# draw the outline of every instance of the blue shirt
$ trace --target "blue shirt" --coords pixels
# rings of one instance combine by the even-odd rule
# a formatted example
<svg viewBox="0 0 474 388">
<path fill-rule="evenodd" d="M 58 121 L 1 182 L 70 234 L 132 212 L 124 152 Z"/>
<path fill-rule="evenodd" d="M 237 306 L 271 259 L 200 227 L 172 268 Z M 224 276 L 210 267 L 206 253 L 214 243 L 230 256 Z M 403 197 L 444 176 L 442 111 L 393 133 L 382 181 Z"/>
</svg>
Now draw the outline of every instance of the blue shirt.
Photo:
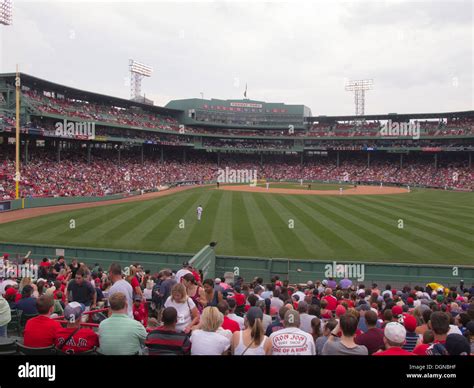
<svg viewBox="0 0 474 388">
<path fill-rule="evenodd" d="M 36 305 L 36 298 L 32 297 L 26 297 L 28 298 L 23 298 L 19 300 L 16 304 L 16 309 L 21 310 L 23 314 L 38 314 L 38 313 Z"/>
</svg>

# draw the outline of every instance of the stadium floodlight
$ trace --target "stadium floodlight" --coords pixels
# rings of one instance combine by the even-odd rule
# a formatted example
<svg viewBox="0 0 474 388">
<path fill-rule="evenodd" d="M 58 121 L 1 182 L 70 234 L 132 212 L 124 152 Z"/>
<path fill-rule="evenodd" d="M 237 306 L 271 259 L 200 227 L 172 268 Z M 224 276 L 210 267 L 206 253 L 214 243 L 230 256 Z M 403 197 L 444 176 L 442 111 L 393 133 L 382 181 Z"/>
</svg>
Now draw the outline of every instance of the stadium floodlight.
<svg viewBox="0 0 474 388">
<path fill-rule="evenodd" d="M 364 115 L 365 107 L 365 90 L 371 90 L 373 86 L 373 79 L 365 79 L 363 80 L 351 80 L 346 82 L 345 89 L 347 91 L 354 91 L 355 111 L 356 116 Z"/>
<path fill-rule="evenodd" d="M 0 0 L 0 24 L 7 25 L 11 25 L 12 23 L 12 0 Z"/>
<path fill-rule="evenodd" d="M 135 99 L 141 95 L 141 81 L 143 77 L 150 77 L 153 71 L 152 67 L 139 62 L 132 59 L 129 60 L 130 82 L 131 89 L 130 92 L 130 98 Z"/>
</svg>

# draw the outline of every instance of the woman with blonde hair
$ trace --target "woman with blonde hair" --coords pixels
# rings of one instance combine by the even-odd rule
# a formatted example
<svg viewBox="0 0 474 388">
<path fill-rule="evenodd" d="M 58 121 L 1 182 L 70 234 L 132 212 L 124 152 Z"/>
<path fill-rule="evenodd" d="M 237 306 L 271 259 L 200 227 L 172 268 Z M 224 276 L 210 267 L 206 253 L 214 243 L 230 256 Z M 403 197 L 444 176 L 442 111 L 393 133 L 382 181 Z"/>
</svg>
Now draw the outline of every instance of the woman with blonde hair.
<svg viewBox="0 0 474 388">
<path fill-rule="evenodd" d="M 177 312 L 177 318 L 176 331 L 181 331 L 188 334 L 199 321 L 199 312 L 193 300 L 187 295 L 185 285 L 178 283 L 173 286 L 171 290 L 171 295 L 167 299 L 164 305 L 165 308 L 170 307 L 174 307 Z"/>
<path fill-rule="evenodd" d="M 251 307 L 248 311 L 245 318 L 245 330 L 234 332 L 232 340 L 232 353 L 235 355 L 271 355 L 272 349 L 271 341 L 269 341 L 267 336 L 264 335 L 263 320 L 263 311 L 258 307 Z"/>
<path fill-rule="evenodd" d="M 218 330 L 222 325 L 224 318 L 223 314 L 215 307 L 208 306 L 210 307 L 205 307 L 201 316 L 199 325 L 197 329 L 193 331 L 190 340 L 192 344 L 191 351 L 191 355 L 221 355 L 227 352 L 230 347 L 230 340 L 225 336 L 219 333 Z"/>
</svg>

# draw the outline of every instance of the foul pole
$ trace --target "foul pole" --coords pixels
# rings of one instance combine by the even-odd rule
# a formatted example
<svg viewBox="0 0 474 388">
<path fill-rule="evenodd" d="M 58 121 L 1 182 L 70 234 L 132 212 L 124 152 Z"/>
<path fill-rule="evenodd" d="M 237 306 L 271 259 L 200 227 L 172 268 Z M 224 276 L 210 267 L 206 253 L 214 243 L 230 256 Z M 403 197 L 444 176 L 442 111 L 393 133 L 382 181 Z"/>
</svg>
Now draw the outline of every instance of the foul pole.
<svg viewBox="0 0 474 388">
<path fill-rule="evenodd" d="M 19 184 L 21 175 L 20 172 L 20 77 L 18 69 L 18 64 L 16 70 L 15 87 L 16 85 L 16 172 L 15 176 L 16 186 L 16 199 L 19 199 Z"/>
</svg>

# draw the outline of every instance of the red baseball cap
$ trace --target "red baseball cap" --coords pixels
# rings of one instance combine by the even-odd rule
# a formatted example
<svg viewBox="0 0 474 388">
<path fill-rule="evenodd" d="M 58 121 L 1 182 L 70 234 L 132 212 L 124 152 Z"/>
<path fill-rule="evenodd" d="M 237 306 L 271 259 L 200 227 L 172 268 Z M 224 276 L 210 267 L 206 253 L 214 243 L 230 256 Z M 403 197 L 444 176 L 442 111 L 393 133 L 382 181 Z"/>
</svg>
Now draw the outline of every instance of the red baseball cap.
<svg viewBox="0 0 474 388">
<path fill-rule="evenodd" d="M 394 316 L 398 316 L 402 314 L 403 312 L 403 310 L 401 306 L 397 305 L 395 306 L 393 306 L 391 310 Z"/>
<path fill-rule="evenodd" d="M 401 323 L 405 326 L 406 330 L 410 332 L 414 332 L 416 330 L 417 326 L 417 322 L 416 318 L 413 315 L 405 313 L 402 316 L 401 320 L 400 324 Z"/>
<path fill-rule="evenodd" d="M 6 290 L 4 296 L 5 294 L 5 298 L 6 296 L 15 295 L 17 294 L 17 290 L 15 288 L 11 287 Z"/>
<path fill-rule="evenodd" d="M 344 306 L 340 305 L 339 304 L 336 308 L 335 312 L 337 317 L 344 315 L 346 312 L 346 308 Z"/>
</svg>

